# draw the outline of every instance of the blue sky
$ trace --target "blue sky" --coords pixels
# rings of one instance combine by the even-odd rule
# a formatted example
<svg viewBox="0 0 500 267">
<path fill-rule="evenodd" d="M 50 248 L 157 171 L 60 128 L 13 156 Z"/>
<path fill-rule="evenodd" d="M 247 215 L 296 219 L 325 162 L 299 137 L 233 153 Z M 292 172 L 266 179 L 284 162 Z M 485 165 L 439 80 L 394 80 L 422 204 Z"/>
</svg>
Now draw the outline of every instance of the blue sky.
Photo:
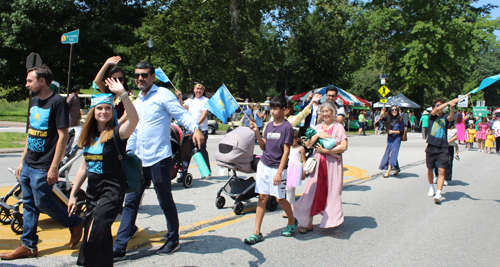
<svg viewBox="0 0 500 267">
<path fill-rule="evenodd" d="M 478 2 L 473 5 L 476 6 L 476 7 L 485 5 L 489 3 L 499 6 L 500 6 L 500 4 L 497 0 L 495 4 L 494 1 L 490 0 L 479 0 Z M 500 17 L 500 7 L 498 7 L 492 10 L 490 15 L 492 18 L 493 19 Z M 495 33 L 497 37 L 497 40 L 500 40 L 500 31 L 496 30 Z"/>
</svg>

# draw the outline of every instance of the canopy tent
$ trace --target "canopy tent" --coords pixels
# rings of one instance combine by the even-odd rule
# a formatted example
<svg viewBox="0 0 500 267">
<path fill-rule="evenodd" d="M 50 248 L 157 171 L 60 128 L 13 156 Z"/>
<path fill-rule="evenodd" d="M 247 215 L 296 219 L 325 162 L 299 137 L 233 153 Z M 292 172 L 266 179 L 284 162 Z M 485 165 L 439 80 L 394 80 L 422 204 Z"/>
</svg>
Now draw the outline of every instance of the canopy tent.
<svg viewBox="0 0 500 267">
<path fill-rule="evenodd" d="M 371 103 L 348 92 L 340 88 L 336 87 L 338 90 L 338 99 L 335 101 L 340 104 L 352 106 L 371 106 Z M 292 95 L 291 100 L 302 101 L 306 100 L 313 91 L 313 90 L 305 92 L 293 96 Z M 324 86 L 326 87 L 319 88 L 314 90 L 314 93 L 319 93 L 323 95 L 321 102 L 327 101 L 326 100 L 326 88 L 330 86 Z"/>
<path fill-rule="evenodd" d="M 389 97 L 387 100 L 387 103 L 383 104 L 384 103 L 378 103 L 374 104 L 374 108 L 390 107 L 390 106 L 394 105 L 400 108 L 420 108 L 420 105 L 417 104 L 409 99 L 401 93 L 393 97 Z"/>
</svg>

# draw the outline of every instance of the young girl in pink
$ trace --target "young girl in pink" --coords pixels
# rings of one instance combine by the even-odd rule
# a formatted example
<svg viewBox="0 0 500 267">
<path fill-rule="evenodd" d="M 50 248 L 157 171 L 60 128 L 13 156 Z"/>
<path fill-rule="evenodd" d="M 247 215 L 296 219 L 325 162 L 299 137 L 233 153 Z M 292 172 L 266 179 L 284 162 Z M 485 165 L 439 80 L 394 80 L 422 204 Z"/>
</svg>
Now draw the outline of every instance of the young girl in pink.
<svg viewBox="0 0 500 267">
<path fill-rule="evenodd" d="M 301 186 L 301 181 L 305 179 L 305 173 L 303 170 L 303 166 L 306 162 L 305 149 L 302 145 L 299 133 L 299 131 L 294 129 L 294 137 L 292 146 L 290 150 L 289 158 L 288 163 L 288 169 L 286 185 L 286 198 L 292 207 L 295 202 L 295 188 Z M 285 212 L 281 216 L 286 217 Z"/>
<path fill-rule="evenodd" d="M 482 117 L 480 122 L 478 125 L 478 129 L 476 135 L 477 140 L 478 142 L 479 152 L 486 152 L 485 146 L 485 142 L 487 135 L 487 129 L 491 126 L 488 122 L 486 117 Z"/>
</svg>

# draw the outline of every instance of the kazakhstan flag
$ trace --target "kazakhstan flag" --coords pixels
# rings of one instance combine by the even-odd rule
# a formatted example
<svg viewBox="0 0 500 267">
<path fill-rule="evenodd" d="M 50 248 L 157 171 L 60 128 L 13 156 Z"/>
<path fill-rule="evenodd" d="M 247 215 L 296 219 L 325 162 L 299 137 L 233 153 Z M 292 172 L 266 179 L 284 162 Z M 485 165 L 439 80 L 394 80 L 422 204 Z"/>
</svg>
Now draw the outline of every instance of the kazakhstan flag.
<svg viewBox="0 0 500 267">
<path fill-rule="evenodd" d="M 50 113 L 50 109 L 43 109 L 37 106 L 33 106 L 30 111 L 30 116 L 29 120 L 30 124 L 31 127 L 37 130 L 47 130 L 48 128 L 49 117 Z"/>
<path fill-rule="evenodd" d="M 205 105 L 204 107 L 221 120 L 225 124 L 227 120 L 238 108 L 238 104 L 225 85 L 222 85 L 212 97 Z"/>
</svg>

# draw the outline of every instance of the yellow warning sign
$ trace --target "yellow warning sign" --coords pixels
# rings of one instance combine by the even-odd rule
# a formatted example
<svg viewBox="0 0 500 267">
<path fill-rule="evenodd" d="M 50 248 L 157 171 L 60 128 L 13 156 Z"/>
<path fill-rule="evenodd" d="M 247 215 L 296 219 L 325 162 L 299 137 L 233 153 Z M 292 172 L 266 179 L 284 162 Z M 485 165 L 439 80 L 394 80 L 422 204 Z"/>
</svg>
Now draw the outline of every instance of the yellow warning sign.
<svg viewBox="0 0 500 267">
<path fill-rule="evenodd" d="M 387 99 L 380 99 L 380 103 L 387 103 Z"/>
<path fill-rule="evenodd" d="M 378 91 L 382 97 L 384 97 L 390 92 L 389 88 L 387 88 L 384 84 Z M 386 102 L 381 102 L 384 103 Z"/>
</svg>

